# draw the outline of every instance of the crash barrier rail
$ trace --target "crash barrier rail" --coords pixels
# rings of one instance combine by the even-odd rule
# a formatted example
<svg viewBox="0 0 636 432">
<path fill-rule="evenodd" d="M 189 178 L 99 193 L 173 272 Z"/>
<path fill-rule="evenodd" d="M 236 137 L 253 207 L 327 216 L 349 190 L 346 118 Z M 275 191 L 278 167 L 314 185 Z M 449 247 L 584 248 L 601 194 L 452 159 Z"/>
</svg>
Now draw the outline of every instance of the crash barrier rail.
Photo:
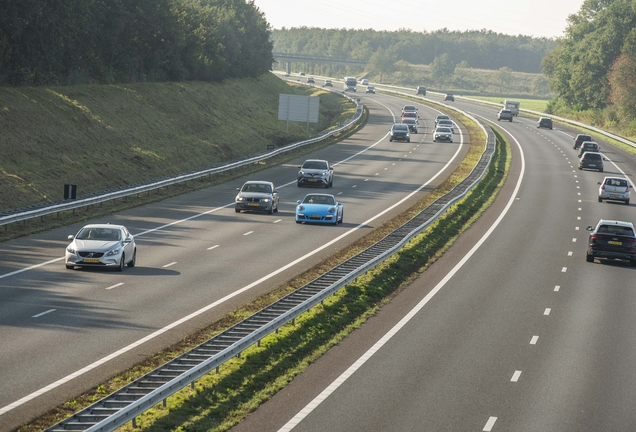
<svg viewBox="0 0 636 432">
<path fill-rule="evenodd" d="M 184 173 L 174 176 L 157 179 L 135 185 L 84 195 L 75 200 L 66 200 L 32 206 L 25 208 L 0 212 L 0 226 L 57 213 L 76 209 L 93 205 L 120 198 L 124 198 L 176 184 L 198 179 L 203 177 L 228 171 L 241 167 L 257 163 L 316 142 L 327 139 L 348 129 L 362 118 L 363 106 L 358 99 L 343 95 L 356 104 L 356 112 L 349 121 L 332 130 L 326 131 L 311 138 L 255 155 L 216 165 L 203 170 L 197 170 Z"/>
<path fill-rule="evenodd" d="M 391 256 L 430 225 L 452 205 L 465 196 L 481 179 L 485 173 L 496 147 L 495 135 L 484 123 L 465 113 L 463 113 L 482 127 L 487 136 L 485 149 L 479 161 L 468 176 L 447 194 L 441 197 L 409 221 L 373 245 L 309 283 L 197 347 L 147 374 L 137 380 L 50 428 L 46 432 L 58 432 L 70 430 L 101 431 L 111 431 L 131 421 L 136 428 L 136 417 L 159 403 L 165 404 L 166 398 L 189 385 L 193 386 L 196 380 L 220 367 L 226 361 L 241 354 L 244 350 L 255 344 L 259 344 L 262 339 L 326 299 L 337 291 Z"/>
<path fill-rule="evenodd" d="M 561 122 L 587 129 L 616 140 L 622 143 L 630 146 L 636 148 L 636 142 L 630 140 L 626 138 L 581 122 L 542 112 L 520 108 L 520 112 L 524 112 L 530 114 L 540 117 L 548 117 Z M 502 108 L 502 104 L 464 96 L 459 96 L 455 95 L 454 97 L 463 100 Z M 412 93 L 414 90 L 408 87 L 396 86 L 380 84 L 374 84 L 375 86 L 390 89 L 410 90 L 411 93 L 404 93 L 391 90 L 401 95 L 412 97 L 419 97 Z M 429 91 L 428 92 L 436 95 L 443 96 L 444 93 Z M 421 96 L 422 98 L 432 102 L 439 103 L 439 102 L 428 99 Z"/>
</svg>

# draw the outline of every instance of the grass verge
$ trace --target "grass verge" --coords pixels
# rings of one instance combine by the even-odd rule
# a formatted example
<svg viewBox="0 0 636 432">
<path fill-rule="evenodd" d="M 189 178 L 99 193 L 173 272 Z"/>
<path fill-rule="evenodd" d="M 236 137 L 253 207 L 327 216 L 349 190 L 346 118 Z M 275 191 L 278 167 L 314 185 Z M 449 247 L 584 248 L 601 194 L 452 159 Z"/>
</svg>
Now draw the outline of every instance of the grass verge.
<svg viewBox="0 0 636 432">
<path fill-rule="evenodd" d="M 499 135 L 497 150 L 487 174 L 475 189 L 461 202 L 455 205 L 437 222 L 383 264 L 338 292 L 322 305 L 298 318 L 295 325 L 284 326 L 278 334 L 270 335 L 262 341 L 261 347 L 253 347 L 245 351 L 242 358 L 225 363 L 218 374 L 210 374 L 198 381 L 193 389 L 188 387 L 169 398 L 165 408 L 159 406 L 145 413 L 137 419 L 138 430 L 161 431 L 169 430 L 216 431 L 228 430 L 282 388 L 314 361 L 375 313 L 398 292 L 440 257 L 457 238 L 488 206 L 494 199 L 505 178 L 509 162 L 507 145 Z M 308 282 L 374 243 L 451 189 L 471 171 L 483 151 L 484 134 L 477 125 L 469 125 L 472 144 L 467 156 L 454 173 L 434 191 L 410 209 L 320 265 L 292 280 L 288 284 L 227 316 L 218 322 L 157 355 L 134 368 L 51 412 L 36 421 L 22 427 L 21 431 L 39 430 L 47 427 L 132 381 L 142 375 L 208 339 Z M 129 423 L 120 430 L 131 431 L 133 426 Z"/>
</svg>

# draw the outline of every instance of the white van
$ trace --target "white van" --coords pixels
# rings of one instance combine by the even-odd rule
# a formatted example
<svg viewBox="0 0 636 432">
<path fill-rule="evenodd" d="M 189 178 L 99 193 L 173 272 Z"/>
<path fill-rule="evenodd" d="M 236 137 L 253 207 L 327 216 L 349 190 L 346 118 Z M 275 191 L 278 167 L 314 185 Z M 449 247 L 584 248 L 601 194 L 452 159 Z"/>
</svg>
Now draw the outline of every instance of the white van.
<svg viewBox="0 0 636 432">
<path fill-rule="evenodd" d="M 512 112 L 513 116 L 518 116 L 519 112 L 520 103 L 519 101 L 509 100 L 505 100 L 503 108 Z"/>
</svg>

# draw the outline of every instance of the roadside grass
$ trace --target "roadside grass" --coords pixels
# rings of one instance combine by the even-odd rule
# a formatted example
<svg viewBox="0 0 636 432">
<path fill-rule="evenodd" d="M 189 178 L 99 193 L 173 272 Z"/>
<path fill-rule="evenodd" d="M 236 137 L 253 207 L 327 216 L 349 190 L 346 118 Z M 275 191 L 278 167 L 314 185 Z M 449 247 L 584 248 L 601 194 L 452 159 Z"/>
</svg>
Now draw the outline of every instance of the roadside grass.
<svg viewBox="0 0 636 432">
<path fill-rule="evenodd" d="M 535 99 L 527 98 L 518 98 L 512 97 L 508 98 L 504 97 L 493 97 L 487 96 L 476 95 L 469 98 L 471 98 L 491 102 L 499 103 L 503 106 L 504 100 L 509 99 L 516 100 L 520 102 L 520 109 L 526 109 L 541 112 L 546 112 L 546 109 L 549 102 L 548 100 Z"/>
<path fill-rule="evenodd" d="M 78 193 L 84 194 L 199 169 L 224 161 L 264 151 L 267 144 L 283 145 L 306 138 L 306 125 L 290 122 L 290 134 L 285 134 L 285 123 L 277 120 L 278 93 L 285 93 L 320 96 L 320 124 L 310 124 L 310 134 L 331 129 L 351 118 L 355 112 L 355 104 L 339 95 L 314 87 L 287 84 L 269 73 L 259 79 L 230 81 L 223 84 L 189 83 L 140 84 L 124 88 L 120 86 L 83 86 L 55 89 L 0 89 L 0 152 L 4 153 L 0 165 L 0 211 L 20 208 L 61 198 L 64 183 L 78 184 Z M 332 144 L 349 136 L 364 124 L 366 117 L 357 126 L 338 136 L 294 151 L 262 163 L 139 195 L 0 227 L 0 242 L 88 220 L 211 186 L 284 162 Z M 190 118 L 196 110 L 197 121 L 208 124 L 213 120 L 224 125 L 202 127 Z M 162 137 L 163 129 L 179 124 L 180 131 Z M 105 124 L 113 126 L 123 137 L 121 141 L 113 138 Z M 82 116 L 86 117 L 82 127 L 68 126 Z M 218 105 L 230 104 L 223 116 Z M 58 94 L 51 100 L 42 100 L 50 93 Z M 249 129 L 248 135 L 236 133 L 241 129 Z M 85 144 L 80 144 L 88 133 L 90 140 Z M 2 106 L 12 115 L 2 114 Z M 223 143 L 225 150 L 211 141 Z"/>
<path fill-rule="evenodd" d="M 485 209 L 494 199 L 505 178 L 510 158 L 506 149 L 506 143 L 498 135 L 498 148 L 488 173 L 475 189 L 460 203 L 456 204 L 448 213 L 405 248 L 384 263 L 295 321 L 296 325 L 287 324 L 277 333 L 264 338 L 260 347 L 254 346 L 244 352 L 242 356 L 225 363 L 218 374 L 210 374 L 197 382 L 194 389 L 187 387 L 168 399 L 166 408 L 158 406 L 137 418 L 138 429 L 155 431 L 176 430 L 226 430 L 237 423 L 283 387 L 329 349 L 358 327 L 393 296 L 441 256 L 452 243 Z M 147 360 L 134 368 L 51 412 L 36 421 L 22 427 L 20 431 L 38 430 L 53 424 L 205 341 L 310 281 L 374 243 L 405 222 L 452 188 L 471 171 L 483 152 L 484 134 L 478 126 L 470 123 L 471 146 L 467 156 L 447 180 L 410 209 L 377 229 L 354 244 L 271 293 L 232 313 L 205 329 Z M 131 431 L 133 426 L 129 423 L 120 430 Z"/>
</svg>

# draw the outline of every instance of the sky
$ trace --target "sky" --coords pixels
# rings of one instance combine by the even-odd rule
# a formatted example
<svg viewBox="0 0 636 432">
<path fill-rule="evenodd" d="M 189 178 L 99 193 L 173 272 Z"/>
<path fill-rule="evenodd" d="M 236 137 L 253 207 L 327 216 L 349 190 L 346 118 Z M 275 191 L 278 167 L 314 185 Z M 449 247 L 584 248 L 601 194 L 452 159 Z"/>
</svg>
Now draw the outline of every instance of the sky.
<svg viewBox="0 0 636 432">
<path fill-rule="evenodd" d="M 418 32 L 425 31 L 430 32 L 445 28 L 458 31 L 487 29 L 499 33 L 540 37 L 562 37 L 566 28 L 568 15 L 578 12 L 584 0 L 328 0 L 254 0 L 254 4 L 264 13 L 266 19 L 274 29 L 297 27 L 301 26 L 327 28 L 368 29 L 395 31 L 401 28 L 409 29 Z"/>
</svg>

